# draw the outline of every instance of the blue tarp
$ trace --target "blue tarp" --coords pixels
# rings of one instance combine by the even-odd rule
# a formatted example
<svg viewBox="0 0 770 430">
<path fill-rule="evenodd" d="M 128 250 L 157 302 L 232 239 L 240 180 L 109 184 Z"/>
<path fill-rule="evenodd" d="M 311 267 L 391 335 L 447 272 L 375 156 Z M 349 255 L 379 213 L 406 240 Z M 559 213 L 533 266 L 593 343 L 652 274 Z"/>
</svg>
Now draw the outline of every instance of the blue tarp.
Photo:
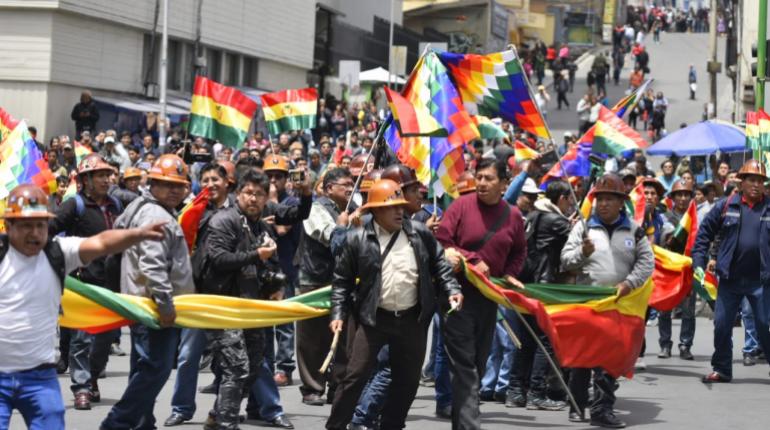
<svg viewBox="0 0 770 430">
<path fill-rule="evenodd" d="M 745 134 L 743 130 L 731 124 L 714 121 L 704 121 L 679 130 L 668 135 L 646 149 L 646 153 L 652 155 L 670 155 L 674 154 L 679 156 L 696 155 L 706 155 L 718 152 L 731 152 L 746 151 Z"/>
</svg>

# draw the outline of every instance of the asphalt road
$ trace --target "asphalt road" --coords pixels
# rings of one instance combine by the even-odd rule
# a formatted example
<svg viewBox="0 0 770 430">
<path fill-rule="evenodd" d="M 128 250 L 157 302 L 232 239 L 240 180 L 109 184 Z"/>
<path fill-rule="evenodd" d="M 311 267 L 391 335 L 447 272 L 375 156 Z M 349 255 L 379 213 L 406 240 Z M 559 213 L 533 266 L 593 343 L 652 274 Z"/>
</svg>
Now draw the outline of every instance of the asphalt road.
<svg viewBox="0 0 770 430">
<path fill-rule="evenodd" d="M 647 332 L 648 348 L 647 371 L 638 373 L 630 380 L 621 379 L 616 406 L 619 416 L 635 428 L 660 429 L 722 429 L 726 428 L 755 429 L 766 429 L 770 413 L 767 407 L 767 400 L 770 395 L 770 367 L 764 364 L 744 368 L 740 362 L 740 347 L 743 342 L 743 329 L 735 329 L 734 378 L 733 383 L 710 386 L 701 383 L 699 378 L 710 370 L 709 362 L 712 351 L 712 322 L 705 318 L 698 318 L 694 349 L 695 361 L 683 361 L 676 357 L 664 360 L 656 358 L 658 336 L 656 327 L 648 327 Z M 119 399 L 127 382 L 128 357 L 111 357 L 108 367 L 108 377 L 100 382 L 102 401 L 89 411 L 77 411 L 72 408 L 72 396 L 69 392 L 69 379 L 66 374 L 59 378 L 67 409 L 66 416 L 67 428 L 73 430 L 94 430 L 106 415 L 110 407 Z M 509 409 L 498 403 L 484 403 L 481 408 L 483 429 L 506 429 L 512 426 L 530 428 L 568 428 L 581 429 L 590 427 L 567 422 L 567 412 L 530 411 L 523 409 Z M 330 406 L 315 407 L 303 405 L 297 386 L 280 388 L 284 410 L 298 429 L 323 429 Z M 434 418 L 433 388 L 421 387 L 410 412 L 407 428 L 426 430 L 451 428 L 449 422 Z M 197 394 L 198 409 L 192 421 L 177 428 L 182 429 L 201 428 L 207 412 L 214 402 L 214 395 Z M 157 400 L 155 411 L 160 426 L 169 414 L 174 378 L 173 373 Z M 15 412 L 10 429 L 24 429 L 21 418 Z M 199 387 L 209 383 L 214 379 L 211 373 L 201 373 Z M 242 429 L 260 428 L 264 423 L 249 421 L 241 425 Z M 679 321 L 674 319 L 674 337 L 678 336 Z M 129 337 L 124 334 L 123 345 L 129 345 Z"/>
</svg>

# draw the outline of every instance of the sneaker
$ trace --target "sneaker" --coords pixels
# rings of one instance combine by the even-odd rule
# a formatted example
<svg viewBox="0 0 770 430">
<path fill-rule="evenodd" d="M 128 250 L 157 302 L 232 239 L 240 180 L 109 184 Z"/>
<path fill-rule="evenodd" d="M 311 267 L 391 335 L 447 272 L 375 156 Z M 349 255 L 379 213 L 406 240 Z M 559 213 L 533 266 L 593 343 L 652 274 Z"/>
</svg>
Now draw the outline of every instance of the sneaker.
<svg viewBox="0 0 770 430">
<path fill-rule="evenodd" d="M 626 423 L 620 420 L 616 417 L 612 411 L 609 411 L 596 416 L 592 415 L 590 423 L 593 426 L 597 426 L 607 428 L 626 428 Z"/>
<path fill-rule="evenodd" d="M 509 390 L 506 394 L 506 398 L 504 403 L 506 407 L 510 408 L 519 407 L 525 407 L 527 404 L 527 399 L 524 393 L 520 392 L 516 392 Z"/>
<path fill-rule="evenodd" d="M 658 320 L 657 318 L 655 319 L 651 319 L 646 322 L 646 326 L 649 327 L 656 327 L 658 324 Z"/>
<path fill-rule="evenodd" d="M 647 369 L 647 365 L 646 364 L 640 356 L 636 361 L 635 366 L 635 370 L 641 371 L 645 371 Z"/>
<path fill-rule="evenodd" d="M 690 347 L 683 345 L 679 347 L 680 354 L 679 354 L 681 359 L 690 361 L 694 360 L 694 357 L 690 350 Z"/>
<path fill-rule="evenodd" d="M 528 399 L 526 407 L 529 410 L 538 410 L 557 411 L 562 410 L 567 407 L 567 403 L 562 401 L 553 400 L 548 398 L 534 398 L 533 400 Z"/>
<path fill-rule="evenodd" d="M 110 355 L 117 356 L 126 356 L 127 354 L 120 348 L 119 344 L 113 343 L 110 348 Z"/>
<path fill-rule="evenodd" d="M 278 387 L 283 387 L 292 385 L 293 383 L 292 377 L 288 375 L 284 372 L 282 371 L 278 371 L 274 373 L 274 378 L 273 378 L 275 382 Z"/>
<path fill-rule="evenodd" d="M 670 358 L 672 354 L 671 353 L 671 347 L 664 347 L 660 350 L 662 351 L 657 355 L 658 358 L 665 359 Z"/>
<path fill-rule="evenodd" d="M 434 387 L 435 385 L 435 378 L 432 376 L 425 376 L 423 377 L 422 377 L 419 384 L 422 386 L 427 387 Z"/>
<path fill-rule="evenodd" d="M 753 354 L 749 353 L 744 353 L 743 356 L 743 365 L 746 366 L 754 366 L 757 362 L 756 358 Z"/>
</svg>

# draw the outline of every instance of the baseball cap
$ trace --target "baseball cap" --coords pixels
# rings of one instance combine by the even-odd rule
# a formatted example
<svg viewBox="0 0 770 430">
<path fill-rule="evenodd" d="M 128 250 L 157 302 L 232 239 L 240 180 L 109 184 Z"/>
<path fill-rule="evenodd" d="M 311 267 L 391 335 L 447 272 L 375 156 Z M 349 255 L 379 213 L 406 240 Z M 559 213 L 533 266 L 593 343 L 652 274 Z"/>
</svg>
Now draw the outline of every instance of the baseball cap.
<svg viewBox="0 0 770 430">
<path fill-rule="evenodd" d="M 104 142 L 105 144 L 110 143 L 115 143 L 115 138 L 112 136 L 107 136 L 106 138 L 105 136 Z"/>
</svg>

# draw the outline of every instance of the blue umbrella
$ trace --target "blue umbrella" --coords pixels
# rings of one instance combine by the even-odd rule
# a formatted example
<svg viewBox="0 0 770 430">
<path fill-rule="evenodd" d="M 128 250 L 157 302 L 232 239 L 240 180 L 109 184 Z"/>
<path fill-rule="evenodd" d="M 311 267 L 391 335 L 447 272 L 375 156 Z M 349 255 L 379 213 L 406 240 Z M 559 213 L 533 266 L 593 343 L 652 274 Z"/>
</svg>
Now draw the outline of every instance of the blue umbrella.
<svg viewBox="0 0 770 430">
<path fill-rule="evenodd" d="M 646 153 L 652 155 L 669 155 L 674 154 L 678 156 L 695 155 L 705 155 L 717 152 L 734 152 L 747 150 L 745 143 L 745 131 L 729 123 L 712 120 L 691 125 L 668 135 L 646 149 Z"/>
</svg>

